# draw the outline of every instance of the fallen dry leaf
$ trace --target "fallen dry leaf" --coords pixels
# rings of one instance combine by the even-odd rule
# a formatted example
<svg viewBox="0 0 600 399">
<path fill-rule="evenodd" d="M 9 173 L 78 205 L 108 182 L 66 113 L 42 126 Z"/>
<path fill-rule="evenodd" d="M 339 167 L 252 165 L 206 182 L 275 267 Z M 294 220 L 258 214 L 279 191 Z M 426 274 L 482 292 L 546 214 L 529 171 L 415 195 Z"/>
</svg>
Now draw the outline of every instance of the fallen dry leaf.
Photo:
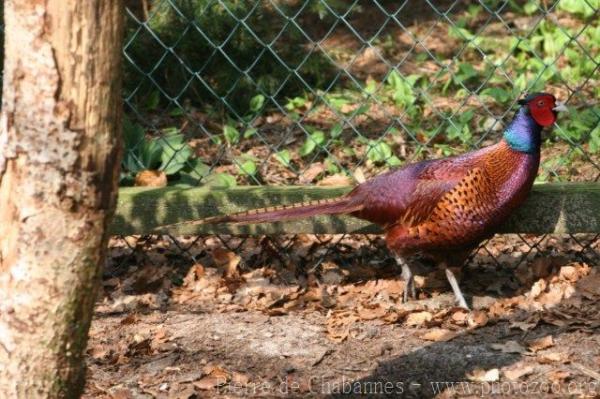
<svg viewBox="0 0 600 399">
<path fill-rule="evenodd" d="M 534 283 L 529 293 L 529 298 L 534 299 L 538 297 L 541 293 L 545 291 L 547 287 L 547 283 L 544 279 L 540 279 Z"/>
<path fill-rule="evenodd" d="M 489 319 L 486 313 L 482 311 L 478 310 L 471 311 L 467 318 L 467 325 L 471 328 L 477 328 L 485 326 L 488 323 Z"/>
<path fill-rule="evenodd" d="M 583 294 L 588 296 L 589 299 L 595 299 L 594 297 L 600 296 L 600 273 L 596 273 L 580 280 L 577 285 L 578 290 L 582 292 Z"/>
<path fill-rule="evenodd" d="M 317 183 L 317 185 L 322 186 L 349 186 L 353 184 L 353 183 L 352 179 L 345 175 L 339 174 L 333 174 L 335 175 L 328 176 L 324 178 Z"/>
<path fill-rule="evenodd" d="M 442 328 L 433 328 L 420 336 L 420 338 L 425 340 L 437 342 L 445 342 L 455 338 L 458 334 L 457 332 Z"/>
<path fill-rule="evenodd" d="M 356 167 L 358 168 L 354 169 L 353 176 L 354 180 L 359 184 L 364 183 L 366 180 L 366 178 L 363 171 L 361 167 Z"/>
<path fill-rule="evenodd" d="M 420 326 L 432 320 L 432 315 L 430 312 L 426 311 L 420 311 L 418 312 L 414 312 L 409 314 L 406 319 L 405 323 L 409 326 Z"/>
<path fill-rule="evenodd" d="M 595 380 L 596 381 L 600 381 L 600 374 L 599 372 L 588 367 L 580 363 L 574 362 L 573 365 L 574 368 L 581 372 L 585 375 Z"/>
<path fill-rule="evenodd" d="M 237 268 L 242 258 L 234 252 L 226 249 L 221 248 L 217 248 L 212 251 L 212 256 L 215 263 L 218 267 L 223 268 L 223 273 L 224 277 L 232 277 L 238 274 Z"/>
<path fill-rule="evenodd" d="M 476 369 L 466 375 L 470 381 L 479 382 L 493 382 L 498 381 L 500 376 L 499 369 L 493 368 L 494 369 L 486 370 L 480 369 Z"/>
<path fill-rule="evenodd" d="M 341 342 L 345 340 L 348 336 L 351 328 L 359 319 L 352 311 L 344 310 L 340 311 L 332 311 L 327 320 L 327 334 L 328 338 L 335 342 Z"/>
<path fill-rule="evenodd" d="M 505 370 L 503 370 L 503 374 L 507 379 L 511 381 L 515 381 L 522 377 L 531 374 L 536 370 L 533 366 L 529 366 L 519 365 L 520 366 L 515 366 Z"/>
<path fill-rule="evenodd" d="M 553 336 L 549 335 L 547 336 L 533 340 L 528 343 L 528 347 L 530 351 L 535 352 L 554 346 Z"/>
<path fill-rule="evenodd" d="M 451 317 L 452 322 L 459 325 L 465 325 L 469 316 L 469 312 L 461 308 L 456 308 Z"/>
<path fill-rule="evenodd" d="M 120 324 L 123 325 L 128 325 L 137 323 L 139 320 L 137 313 L 130 313 L 124 318 L 120 321 Z"/>
<path fill-rule="evenodd" d="M 325 165 L 321 162 L 315 162 L 303 172 L 300 176 L 299 180 L 300 184 L 305 184 L 313 182 L 316 178 L 326 170 Z"/>
<path fill-rule="evenodd" d="M 360 305 L 357 310 L 358 316 L 363 320 L 371 320 L 381 318 L 387 314 L 387 310 L 378 304 L 369 304 L 365 305 Z"/>
<path fill-rule="evenodd" d="M 578 280 L 579 278 L 578 272 L 575 266 L 564 266 L 560 268 L 559 277 L 568 281 L 573 282 Z"/>
<path fill-rule="evenodd" d="M 537 362 L 541 364 L 548 364 L 558 362 L 564 363 L 568 358 L 568 356 L 566 353 L 556 352 L 550 352 L 552 353 L 540 354 L 536 357 Z"/>
</svg>

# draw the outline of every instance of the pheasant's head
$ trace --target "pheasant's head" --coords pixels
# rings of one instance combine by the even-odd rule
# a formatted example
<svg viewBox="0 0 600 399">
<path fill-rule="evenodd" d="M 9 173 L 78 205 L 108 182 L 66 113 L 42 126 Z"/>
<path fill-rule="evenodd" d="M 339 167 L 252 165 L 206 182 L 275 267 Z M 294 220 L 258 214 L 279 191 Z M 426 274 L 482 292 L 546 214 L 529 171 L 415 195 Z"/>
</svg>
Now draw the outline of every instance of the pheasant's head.
<svg viewBox="0 0 600 399">
<path fill-rule="evenodd" d="M 541 126 L 550 126 L 557 120 L 557 112 L 567 110 L 564 104 L 556 99 L 552 94 L 544 93 L 534 93 L 518 101 L 518 103 L 526 108 L 535 122 Z"/>
<path fill-rule="evenodd" d="M 538 153 L 540 149 L 541 139 L 541 134 L 543 127 L 550 126 L 557 120 L 557 112 L 566 110 L 566 107 L 551 94 L 545 93 L 534 93 L 517 102 L 522 106 L 504 132 L 504 138 L 511 148 L 517 151 L 528 153 Z"/>
</svg>

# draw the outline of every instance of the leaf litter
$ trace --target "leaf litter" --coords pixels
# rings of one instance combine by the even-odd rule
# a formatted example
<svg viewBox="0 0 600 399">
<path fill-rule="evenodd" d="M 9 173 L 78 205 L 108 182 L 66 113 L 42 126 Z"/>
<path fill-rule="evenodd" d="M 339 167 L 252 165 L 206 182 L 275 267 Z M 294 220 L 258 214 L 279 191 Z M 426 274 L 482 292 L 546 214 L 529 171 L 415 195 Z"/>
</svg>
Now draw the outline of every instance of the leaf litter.
<svg viewBox="0 0 600 399">
<path fill-rule="evenodd" d="M 600 295 L 600 277 L 594 268 L 583 262 L 553 257 L 538 257 L 515 270 L 518 283 L 513 295 L 490 296 L 486 279 L 469 278 L 467 292 L 474 292 L 472 312 L 455 307 L 451 293 L 438 270 L 426 271 L 417 276 L 418 299 L 402 304 L 404 283 L 391 263 L 364 265 L 353 270 L 338 259 L 328 259 L 315 268 L 298 267 L 303 259 L 322 255 L 321 244 L 309 236 L 299 237 L 303 243 L 286 259 L 272 258 L 261 267 L 248 267 L 247 258 L 269 256 L 263 241 L 254 241 L 261 251 L 234 251 L 217 245 L 195 257 L 196 262 L 184 268 L 169 267 L 169 254 L 158 254 L 150 262 L 132 266 L 125 275 L 103 279 L 103 294 L 96 308 L 96 314 L 120 317 L 117 330 L 92 330 L 88 355 L 94 371 L 88 391 L 103 392 L 116 397 L 134 389 L 126 384 L 108 385 L 110 370 L 134 367 L 139 375 L 138 390 L 157 395 L 163 392 L 179 393 L 184 398 L 203 392 L 216 393 L 253 385 L 256 381 L 277 380 L 279 375 L 260 375 L 240 363 L 227 362 L 229 353 L 185 367 L 177 365 L 187 356 L 180 340 L 188 337 L 161 326 L 161 316 L 166 310 L 184 314 L 191 312 L 208 315 L 263 314 L 259 322 L 249 324 L 247 328 L 264 328 L 277 325 L 277 320 L 305 319 L 310 314 L 318 315 L 314 337 L 321 336 L 326 339 L 307 351 L 312 355 L 288 350 L 286 346 L 270 346 L 269 341 L 287 332 L 264 330 L 261 343 L 249 347 L 254 352 L 287 360 L 288 379 L 307 389 L 307 381 L 294 370 L 325 367 L 339 350 L 339 345 L 368 345 L 383 339 L 382 331 L 401 331 L 424 345 L 450 344 L 487 328 L 503 324 L 510 339 L 501 339 L 488 345 L 489 351 L 524 359 L 505 367 L 479 367 L 465 373 L 465 378 L 474 382 L 517 381 L 542 377 L 563 383 L 594 368 L 589 366 L 565 368 L 573 361 L 576 351 L 561 348 L 552 333 L 541 335 L 537 332 L 557 327 L 560 331 L 593 334 L 600 325 L 600 311 L 596 305 Z M 216 332 L 208 337 L 216 349 L 226 337 L 227 332 Z M 364 366 L 350 368 L 357 373 L 370 369 L 367 362 Z M 502 281 L 496 287 L 511 286 L 510 277 Z M 161 384 L 156 385 L 156 375 L 161 375 Z M 391 354 L 388 348 L 381 353 Z"/>
</svg>

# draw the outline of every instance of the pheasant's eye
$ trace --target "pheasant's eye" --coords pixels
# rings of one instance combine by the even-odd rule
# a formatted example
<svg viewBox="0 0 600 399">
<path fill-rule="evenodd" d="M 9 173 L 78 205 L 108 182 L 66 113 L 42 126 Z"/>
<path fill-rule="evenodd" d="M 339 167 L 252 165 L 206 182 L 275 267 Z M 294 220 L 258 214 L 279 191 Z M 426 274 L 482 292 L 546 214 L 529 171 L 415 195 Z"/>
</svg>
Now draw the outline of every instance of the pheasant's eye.
<svg viewBox="0 0 600 399">
<path fill-rule="evenodd" d="M 541 100 L 539 101 L 538 101 L 537 105 L 540 107 L 544 106 L 544 102 L 545 101 Z"/>
</svg>

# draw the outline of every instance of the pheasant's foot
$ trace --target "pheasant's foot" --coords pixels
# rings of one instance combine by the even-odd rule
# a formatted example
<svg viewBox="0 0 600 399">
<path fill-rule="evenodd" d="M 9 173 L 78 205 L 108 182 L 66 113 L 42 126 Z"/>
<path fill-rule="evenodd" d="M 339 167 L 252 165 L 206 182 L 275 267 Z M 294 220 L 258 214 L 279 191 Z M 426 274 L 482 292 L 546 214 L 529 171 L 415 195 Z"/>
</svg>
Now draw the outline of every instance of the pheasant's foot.
<svg viewBox="0 0 600 399">
<path fill-rule="evenodd" d="M 411 299 L 416 299 L 416 290 L 414 282 L 414 276 L 407 263 L 403 258 L 397 257 L 396 259 L 397 263 L 401 266 L 402 272 L 402 277 L 405 282 L 405 286 L 403 294 L 403 303 L 408 302 L 409 294 Z"/>
<path fill-rule="evenodd" d="M 448 268 L 445 269 L 447 279 L 452 289 L 456 299 L 458 305 L 468 310 L 470 310 L 464 297 L 460 289 L 459 285 L 455 276 L 453 272 Z"/>
</svg>

